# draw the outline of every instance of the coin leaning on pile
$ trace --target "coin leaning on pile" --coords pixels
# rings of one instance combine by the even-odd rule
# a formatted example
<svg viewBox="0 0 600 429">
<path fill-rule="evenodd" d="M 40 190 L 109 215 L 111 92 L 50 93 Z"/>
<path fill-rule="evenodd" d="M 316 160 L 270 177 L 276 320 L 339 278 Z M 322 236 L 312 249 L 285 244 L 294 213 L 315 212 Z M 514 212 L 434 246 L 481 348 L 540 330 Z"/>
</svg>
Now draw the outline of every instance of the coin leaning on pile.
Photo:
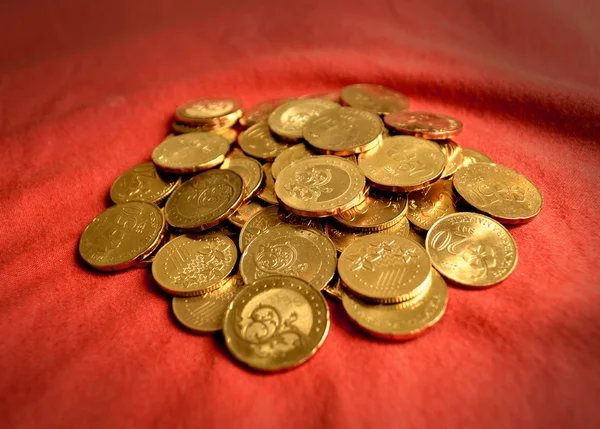
<svg viewBox="0 0 600 429">
<path fill-rule="evenodd" d="M 207 334 L 222 331 L 230 355 L 249 368 L 270 373 L 294 368 L 312 357 L 325 341 L 331 321 L 326 297 L 339 302 L 351 320 L 367 334 L 389 340 L 407 340 L 423 334 L 443 318 L 448 303 L 448 283 L 473 290 L 497 285 L 514 271 L 518 258 L 516 243 L 504 225 L 530 222 L 540 211 L 544 200 L 531 180 L 474 149 L 462 148 L 454 139 L 462 132 L 463 122 L 446 114 L 409 110 L 409 98 L 392 89 L 372 84 L 354 84 L 335 92 L 266 100 L 244 111 L 240 99 L 221 97 L 195 99 L 176 107 L 171 125 L 173 133 L 156 146 L 149 161 L 130 168 L 115 180 L 109 191 L 113 205 L 97 216 L 84 230 L 79 243 L 80 257 L 96 270 L 110 271 L 149 266 L 157 286 L 172 297 L 172 311 L 181 326 L 194 333 Z"/>
</svg>

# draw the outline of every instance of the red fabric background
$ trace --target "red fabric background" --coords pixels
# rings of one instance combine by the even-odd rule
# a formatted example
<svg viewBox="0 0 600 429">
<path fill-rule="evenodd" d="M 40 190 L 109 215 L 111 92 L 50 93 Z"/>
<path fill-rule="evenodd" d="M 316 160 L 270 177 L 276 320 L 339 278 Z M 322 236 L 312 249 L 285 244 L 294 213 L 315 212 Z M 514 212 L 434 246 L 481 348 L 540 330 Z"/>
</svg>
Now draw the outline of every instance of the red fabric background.
<svg viewBox="0 0 600 429">
<path fill-rule="evenodd" d="M 145 2 L 7 1 L 0 4 L 0 244 L 0 372 L 0 425 L 4 428 L 129 427 L 348 428 L 390 426 L 409 428 L 597 428 L 600 406 L 600 281 L 597 178 L 600 165 L 600 38 L 598 34 L 599 2 L 571 1 L 331 1 L 293 2 L 224 0 L 213 2 L 149 0 Z M 405 343 L 387 343 L 367 338 L 351 325 L 338 304 L 331 304 L 333 326 L 323 347 L 309 363 L 288 373 L 266 376 L 246 371 L 230 360 L 221 340 L 191 335 L 174 324 L 166 297 L 154 285 L 148 270 L 136 269 L 116 274 L 98 274 L 82 267 L 76 258 L 76 244 L 85 225 L 106 206 L 108 187 L 123 170 L 146 159 L 166 133 L 170 114 L 178 103 L 197 96 L 230 94 L 242 97 L 247 105 L 266 98 L 336 89 L 353 82 L 374 82 L 397 88 L 412 98 L 412 107 L 448 112 L 462 119 L 466 128 L 457 142 L 484 151 L 500 163 L 517 169 L 536 182 L 546 199 L 542 213 L 531 224 L 511 229 L 519 249 L 519 265 L 507 282 L 486 291 L 451 290 L 448 311 L 442 322 L 424 337 Z"/>
</svg>

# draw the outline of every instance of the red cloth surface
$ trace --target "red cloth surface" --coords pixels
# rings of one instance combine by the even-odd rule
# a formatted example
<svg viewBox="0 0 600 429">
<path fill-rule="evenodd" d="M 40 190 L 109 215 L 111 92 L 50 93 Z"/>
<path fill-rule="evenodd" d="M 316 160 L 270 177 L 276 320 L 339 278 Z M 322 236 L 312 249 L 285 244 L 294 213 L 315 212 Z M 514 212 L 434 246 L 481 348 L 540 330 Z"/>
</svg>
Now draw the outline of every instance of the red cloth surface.
<svg viewBox="0 0 600 429">
<path fill-rule="evenodd" d="M 600 73 L 599 1 L 478 1 L 308 1 L 129 2 L 17 1 L 0 4 L 0 244 L 0 396 L 0 426 L 4 428 L 132 427 L 343 428 L 377 427 L 430 428 L 598 428 L 600 389 L 599 197 Z M 307 364 L 284 374 L 262 375 L 245 370 L 230 359 L 221 338 L 195 336 L 179 328 L 170 314 L 170 301 L 154 285 L 149 270 L 138 269 L 112 274 L 96 273 L 82 266 L 76 257 L 77 242 L 85 225 L 106 207 L 109 185 L 126 168 L 145 160 L 167 132 L 169 118 L 178 103 L 198 96 L 239 95 L 248 106 L 265 98 L 333 90 L 355 82 L 373 82 L 399 89 L 412 99 L 412 109 L 428 109 L 458 116 L 466 127 L 457 141 L 525 174 L 539 186 L 546 202 L 540 216 L 528 225 L 510 228 L 519 248 L 519 263 L 513 275 L 501 285 L 481 292 L 451 288 L 447 315 L 426 336 L 402 344 L 369 339 L 350 323 L 339 304 L 331 302 L 332 326 L 324 346 Z"/>
</svg>

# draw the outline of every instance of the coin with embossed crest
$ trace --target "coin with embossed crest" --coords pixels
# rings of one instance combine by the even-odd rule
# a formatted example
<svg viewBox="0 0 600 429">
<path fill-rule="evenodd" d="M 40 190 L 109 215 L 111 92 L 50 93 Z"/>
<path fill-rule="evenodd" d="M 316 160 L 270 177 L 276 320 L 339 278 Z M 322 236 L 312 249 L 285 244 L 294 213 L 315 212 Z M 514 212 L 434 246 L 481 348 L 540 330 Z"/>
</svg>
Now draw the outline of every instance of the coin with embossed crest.
<svg viewBox="0 0 600 429">
<path fill-rule="evenodd" d="M 456 206 L 457 202 L 457 198 L 454 192 L 451 180 L 441 179 L 428 187 L 417 191 L 410 192 L 408 195 L 408 211 L 406 216 L 413 226 L 420 230 L 425 231 L 429 230 L 433 224 L 439 219 L 449 214 L 455 213 L 458 211 Z"/>
<path fill-rule="evenodd" d="M 405 340 L 414 338 L 423 334 L 440 320 L 445 312 L 448 299 L 448 292 L 446 284 L 443 279 L 433 268 L 431 286 L 417 297 L 402 303 L 390 305 L 372 304 L 363 301 L 347 293 L 343 294 L 342 301 L 345 311 L 356 324 L 370 334 L 380 338 L 398 340 Z"/>
<path fill-rule="evenodd" d="M 135 166 L 126 171 L 117 178 L 110 189 L 110 197 L 113 202 L 117 204 L 132 201 L 142 201 L 160 204 L 181 182 L 181 177 L 159 173 L 152 162 L 147 162 Z"/>
<path fill-rule="evenodd" d="M 400 221 L 407 211 L 407 201 L 406 194 L 398 193 L 393 193 L 372 189 L 369 194 L 363 202 L 351 209 L 339 213 L 333 217 L 338 223 L 347 228 L 363 231 L 377 231 L 388 228 Z"/>
<path fill-rule="evenodd" d="M 275 138 L 270 131 L 267 122 L 261 122 L 249 128 L 241 133 L 239 137 L 239 146 L 246 154 L 259 159 L 270 161 L 274 160 L 275 158 L 285 150 L 293 146 L 292 144 L 281 141 Z"/>
<path fill-rule="evenodd" d="M 357 296 L 366 301 L 381 303 L 394 303 L 406 301 L 418 295 L 429 287 L 431 283 L 431 263 L 425 249 L 412 240 L 392 234 L 377 233 L 359 238 L 347 247 L 339 257 L 338 270 L 343 285 L 349 289 Z"/>
<path fill-rule="evenodd" d="M 243 181 L 239 174 L 230 170 L 210 170 L 193 177 L 176 189 L 166 202 L 165 213 L 168 224 L 176 229 L 189 232 L 202 231 L 217 225 L 231 215 L 242 203 L 242 197 L 244 189 Z"/>
<path fill-rule="evenodd" d="M 264 185 L 259 191 L 257 197 L 261 200 L 270 204 L 278 204 L 278 203 L 274 188 L 274 181 L 272 173 L 272 163 L 264 163 L 262 169 L 263 167 L 264 181 Z"/>
<path fill-rule="evenodd" d="M 233 158 L 229 158 L 224 161 L 220 168 L 223 169 L 234 171 L 240 175 L 243 181 L 244 185 L 243 201 L 246 202 L 258 194 L 264 178 L 262 166 L 257 160 L 247 157 L 237 157 Z"/>
<path fill-rule="evenodd" d="M 466 148 L 462 147 L 463 157 L 463 162 L 462 167 L 475 163 L 495 163 L 491 158 L 479 151 L 470 148 Z"/>
<path fill-rule="evenodd" d="M 326 223 L 324 229 L 326 234 L 332 241 L 338 252 L 342 252 L 351 244 L 359 238 L 365 236 L 372 234 L 372 232 L 370 231 L 361 232 L 357 230 L 353 230 L 330 223 Z M 407 237 L 409 233 L 409 223 L 406 217 L 402 216 L 399 221 L 392 226 L 378 231 L 380 233 L 392 233 L 401 237 Z"/>
<path fill-rule="evenodd" d="M 182 297 L 174 296 L 172 300 L 172 307 L 174 315 L 181 324 L 193 332 L 202 333 L 212 333 L 222 330 L 224 315 L 228 306 L 244 285 L 241 276 L 236 274 L 229 277 L 222 281 L 222 285 L 217 289 L 200 296 L 188 297 Z"/>
<path fill-rule="evenodd" d="M 310 157 L 300 160 L 285 168 L 279 175 L 275 185 L 275 192 L 281 204 L 290 211 L 300 215 L 312 217 L 321 217 L 333 215 L 356 206 L 363 201 L 366 182 L 363 174 L 356 165 L 337 156 L 322 155 Z"/>
<path fill-rule="evenodd" d="M 268 118 L 268 124 L 272 132 L 281 138 L 290 141 L 299 141 L 303 136 L 303 128 L 309 119 L 316 117 L 328 110 L 334 108 L 339 108 L 339 104 L 325 99 L 309 98 L 289 101 L 275 108 Z"/>
<path fill-rule="evenodd" d="M 426 247 L 434 267 L 446 278 L 460 285 L 472 287 L 487 287 L 499 283 L 508 277 L 516 267 L 518 257 L 516 245 L 510 233 L 498 222 L 484 215 L 466 212 L 451 214 L 437 221 L 427 233 L 426 242 Z"/>
<path fill-rule="evenodd" d="M 152 160 L 160 170 L 167 172 L 183 174 L 186 173 L 193 173 L 211 168 L 222 163 L 229 149 L 230 145 L 228 141 L 222 136 L 214 133 L 207 132 L 205 133 L 191 133 L 168 137 L 158 146 L 152 151 Z"/>
<path fill-rule="evenodd" d="M 314 118 L 310 119 L 303 128 L 303 136 L 310 146 L 317 152 L 342 156 L 366 151 L 375 147 L 381 142 L 381 136 L 384 126 L 380 117 L 374 113 L 351 107 L 341 107 L 336 109 L 331 109 Z"/>
<path fill-rule="evenodd" d="M 269 116 L 274 109 L 285 102 L 293 100 L 293 97 L 281 97 L 283 98 L 272 99 L 263 101 L 247 109 L 238 122 L 244 127 L 250 127 L 262 122 L 266 122 Z"/>
<path fill-rule="evenodd" d="M 321 293 L 299 278 L 284 276 L 274 276 L 264 278 L 244 287 L 229 305 L 225 314 L 223 330 L 226 346 L 234 357 L 249 367 L 262 371 L 279 371 L 293 368 L 304 362 L 314 355 L 325 339 L 329 329 L 329 311 L 327 303 Z"/>
<path fill-rule="evenodd" d="M 272 175 L 275 180 L 281 171 L 286 167 L 301 159 L 316 155 L 313 151 L 309 149 L 303 144 L 297 144 L 287 149 L 277 156 L 272 165 Z"/>
<path fill-rule="evenodd" d="M 440 178 L 446 165 L 446 157 L 437 143 L 411 136 L 393 136 L 395 137 L 384 138 L 381 144 L 375 148 L 358 156 L 358 165 L 361 170 L 374 186 L 381 189 L 399 192 L 407 192 L 423 188 Z"/>
<path fill-rule="evenodd" d="M 223 286 L 221 282 L 227 278 L 234 268 L 237 261 L 237 248 L 231 239 L 223 235 L 217 233 L 202 235 L 183 235 L 167 243 L 157 254 L 152 265 L 152 273 L 153 277 L 162 290 L 170 294 L 180 296 L 195 296 L 205 294 Z"/>
<path fill-rule="evenodd" d="M 152 253 L 161 242 L 165 232 L 165 220 L 162 212 L 159 207 L 152 203 L 136 201 L 118 204 L 103 211 L 86 227 L 81 236 L 78 249 L 83 260 L 91 266 L 99 270 L 108 271 L 123 269 L 132 266 Z"/>
<path fill-rule="evenodd" d="M 228 124 L 233 125 L 240 117 L 242 113 L 242 101 L 236 98 L 204 98 L 187 102 L 177 107 L 175 111 L 175 119 L 181 123 L 193 125 L 213 123 Z"/>
<path fill-rule="evenodd" d="M 428 139 L 447 139 L 452 138 L 459 134 L 462 130 L 462 122 L 450 116 L 437 113 L 421 111 L 405 111 L 392 113 L 384 117 L 384 121 L 386 125 L 397 133 L 411 135 Z"/>
<path fill-rule="evenodd" d="M 447 162 L 441 177 L 443 178 L 447 178 L 451 176 L 462 166 L 464 159 L 462 148 L 452 140 L 439 140 L 438 143 L 443 152 L 446 157 Z"/>
<path fill-rule="evenodd" d="M 259 200 L 254 200 L 240 206 L 228 219 L 231 223 L 241 229 L 249 219 L 257 213 L 269 205 Z"/>
<path fill-rule="evenodd" d="M 542 195 L 536 186 L 527 178 L 521 174 L 509 168 L 494 164 L 476 163 L 459 169 L 455 175 L 453 181 L 454 187 L 461 198 L 465 200 L 467 204 L 501 222 L 509 224 L 523 223 L 532 220 L 541 210 L 543 203 Z"/>
<path fill-rule="evenodd" d="M 409 99 L 404 95 L 394 90 L 379 85 L 369 84 L 353 84 L 343 88 L 341 92 L 341 99 L 343 104 L 380 114 L 387 114 L 393 112 L 403 111 L 409 108 Z"/>
<path fill-rule="evenodd" d="M 269 229 L 252 240 L 245 249 L 240 260 L 240 272 L 246 284 L 251 283 L 261 278 L 276 275 L 287 275 L 300 278 L 311 284 L 315 289 L 320 290 L 333 278 L 336 269 L 337 255 L 333 243 L 322 233 L 310 228 L 287 225 L 280 225 Z"/>
</svg>

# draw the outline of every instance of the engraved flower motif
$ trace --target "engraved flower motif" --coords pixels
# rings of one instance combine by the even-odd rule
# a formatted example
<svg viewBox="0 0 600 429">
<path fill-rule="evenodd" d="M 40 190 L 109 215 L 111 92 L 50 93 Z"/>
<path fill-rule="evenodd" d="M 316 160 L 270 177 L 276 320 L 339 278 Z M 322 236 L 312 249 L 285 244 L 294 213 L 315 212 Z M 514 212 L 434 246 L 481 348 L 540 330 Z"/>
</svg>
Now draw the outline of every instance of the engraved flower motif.
<svg viewBox="0 0 600 429">
<path fill-rule="evenodd" d="M 477 275 L 473 277 L 485 277 L 487 274 L 489 269 L 496 267 L 496 258 L 494 249 L 480 244 L 481 245 L 474 245 L 469 247 L 462 253 L 462 257 L 473 269 L 477 271 Z"/>
</svg>

